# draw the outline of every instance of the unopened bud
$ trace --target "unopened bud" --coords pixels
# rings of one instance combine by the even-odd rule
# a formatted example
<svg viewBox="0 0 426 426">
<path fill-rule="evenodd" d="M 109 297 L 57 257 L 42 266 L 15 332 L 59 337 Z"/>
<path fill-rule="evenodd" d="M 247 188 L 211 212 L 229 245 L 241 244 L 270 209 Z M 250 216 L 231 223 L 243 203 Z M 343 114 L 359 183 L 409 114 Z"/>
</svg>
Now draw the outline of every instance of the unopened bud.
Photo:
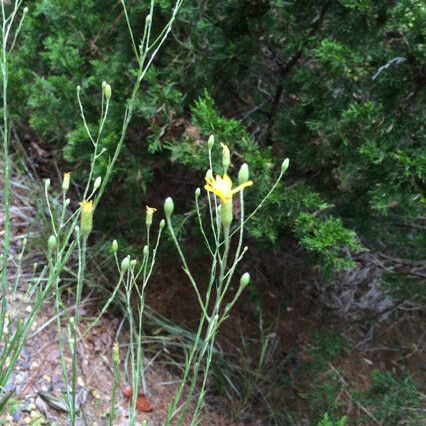
<svg viewBox="0 0 426 426">
<path fill-rule="evenodd" d="M 195 197 L 197 198 L 199 197 L 201 193 L 201 189 L 200 188 L 196 188 L 195 193 Z"/>
<path fill-rule="evenodd" d="M 171 219 L 170 218 L 173 213 L 174 209 L 174 203 L 172 198 L 171 197 L 167 197 L 164 204 L 164 211 L 167 219 Z"/>
<path fill-rule="evenodd" d="M 165 227 L 165 221 L 163 218 L 160 222 L 159 226 L 161 230 Z"/>
<path fill-rule="evenodd" d="M 118 243 L 116 239 L 114 239 L 111 245 L 112 252 L 115 254 L 118 252 Z"/>
<path fill-rule="evenodd" d="M 209 180 L 213 178 L 213 173 L 211 169 L 208 169 L 205 176 L 206 179 Z"/>
<path fill-rule="evenodd" d="M 101 176 L 98 176 L 94 182 L 93 189 L 93 191 L 95 191 L 100 187 L 102 180 Z"/>
<path fill-rule="evenodd" d="M 213 146 L 215 141 L 214 139 L 214 135 L 210 135 L 208 139 L 208 140 L 207 144 L 209 149 L 212 149 Z"/>
<path fill-rule="evenodd" d="M 248 181 L 249 177 L 249 169 L 247 163 L 243 163 L 241 167 L 240 168 L 238 175 L 238 180 L 240 185 Z"/>
<path fill-rule="evenodd" d="M 52 251 L 56 248 L 57 244 L 57 240 L 55 236 L 54 235 L 50 235 L 50 237 L 48 239 L 48 249 L 50 253 Z"/>
<path fill-rule="evenodd" d="M 289 158 L 286 158 L 283 162 L 281 168 L 281 173 L 285 173 L 289 166 Z"/>
<path fill-rule="evenodd" d="M 240 284 L 242 287 L 246 287 L 250 282 L 250 274 L 247 272 L 243 274 L 240 279 Z"/>
<path fill-rule="evenodd" d="M 28 13 L 29 10 L 28 7 L 24 7 L 23 12 L 24 14 Z"/>
<path fill-rule="evenodd" d="M 51 181 L 50 180 L 48 177 L 47 180 L 46 178 L 44 182 L 45 186 L 46 191 L 50 186 Z"/>
<path fill-rule="evenodd" d="M 131 269 L 132 268 L 134 268 L 136 266 L 137 262 L 137 260 L 136 259 L 132 259 L 130 262 Z"/>
<path fill-rule="evenodd" d="M 127 256 L 122 260 L 121 265 L 121 270 L 122 272 L 126 272 L 129 268 L 130 264 L 130 256 Z"/>
<path fill-rule="evenodd" d="M 226 174 L 230 165 L 230 151 L 226 144 L 221 143 L 222 149 L 223 149 L 222 156 L 222 163 L 224 171 Z"/>
<path fill-rule="evenodd" d="M 76 90 L 77 90 L 77 94 L 80 94 L 81 90 L 81 86 L 79 85 L 77 85 Z"/>
<path fill-rule="evenodd" d="M 146 21 L 147 23 L 151 23 L 152 19 L 152 15 L 150 14 L 149 13 L 146 17 Z"/>
<path fill-rule="evenodd" d="M 143 255 L 145 258 L 148 254 L 149 252 L 149 248 L 146 244 L 143 249 Z"/>
<path fill-rule="evenodd" d="M 66 200 L 65 198 L 64 205 L 66 207 L 68 207 L 70 203 L 70 199 L 68 197 Z"/>
<path fill-rule="evenodd" d="M 104 94 L 107 101 L 111 98 L 112 92 L 112 90 L 110 84 L 106 83 L 103 89 Z"/>
<path fill-rule="evenodd" d="M 118 365 L 120 361 L 120 355 L 119 346 L 118 342 L 114 342 L 112 349 L 112 359 L 115 365 Z"/>
<path fill-rule="evenodd" d="M 71 173 L 67 172 L 68 173 L 64 173 L 63 178 L 62 186 L 62 190 L 65 194 L 67 192 L 70 186 L 70 183 Z"/>
</svg>

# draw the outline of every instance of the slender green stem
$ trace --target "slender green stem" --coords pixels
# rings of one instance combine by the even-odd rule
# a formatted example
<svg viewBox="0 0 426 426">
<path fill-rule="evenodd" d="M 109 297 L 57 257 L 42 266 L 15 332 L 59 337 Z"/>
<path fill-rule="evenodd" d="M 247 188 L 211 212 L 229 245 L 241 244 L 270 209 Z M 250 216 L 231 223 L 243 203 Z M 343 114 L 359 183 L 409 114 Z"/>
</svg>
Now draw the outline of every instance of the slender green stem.
<svg viewBox="0 0 426 426">
<path fill-rule="evenodd" d="M 76 419 L 76 414 L 75 410 L 76 406 L 77 369 L 78 365 L 78 352 L 77 348 L 79 337 L 78 333 L 79 319 L 79 313 L 84 281 L 84 275 L 86 268 L 87 237 L 85 234 L 82 238 L 82 243 L 80 246 L 80 236 L 77 237 L 78 251 L 79 255 L 78 276 L 77 281 L 76 298 L 75 309 L 72 327 L 72 379 L 71 383 L 72 387 L 72 399 L 71 422 L 74 426 Z"/>
</svg>

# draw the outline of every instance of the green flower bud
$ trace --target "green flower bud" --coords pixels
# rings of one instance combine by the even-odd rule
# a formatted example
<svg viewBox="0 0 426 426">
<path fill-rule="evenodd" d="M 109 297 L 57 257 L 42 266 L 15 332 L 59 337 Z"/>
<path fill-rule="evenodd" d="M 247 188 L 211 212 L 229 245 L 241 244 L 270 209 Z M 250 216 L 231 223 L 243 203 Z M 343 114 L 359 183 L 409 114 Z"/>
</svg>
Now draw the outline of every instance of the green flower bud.
<svg viewBox="0 0 426 426">
<path fill-rule="evenodd" d="M 160 222 L 159 226 L 161 230 L 165 227 L 165 221 L 163 218 Z"/>
<path fill-rule="evenodd" d="M 132 259 L 130 262 L 130 266 L 133 268 L 136 266 L 137 262 L 137 260 L 136 259 Z"/>
<path fill-rule="evenodd" d="M 201 194 L 201 190 L 200 188 L 196 188 L 195 193 L 195 197 L 198 198 L 199 198 L 200 194 Z"/>
<path fill-rule="evenodd" d="M 208 169 L 205 176 L 206 179 L 209 180 L 213 178 L 213 173 L 211 169 Z"/>
<path fill-rule="evenodd" d="M 286 158 L 283 162 L 281 168 L 281 173 L 285 173 L 289 166 L 289 158 Z"/>
<path fill-rule="evenodd" d="M 130 256 L 127 256 L 122 260 L 121 265 L 121 270 L 123 273 L 127 271 L 129 269 L 130 263 Z"/>
<path fill-rule="evenodd" d="M 111 86 L 107 83 L 106 83 L 104 88 L 103 89 L 104 94 L 107 101 L 109 101 L 111 97 L 112 93 L 112 91 Z"/>
<path fill-rule="evenodd" d="M 238 181 L 240 185 L 248 181 L 249 179 L 249 169 L 247 163 L 243 163 L 241 167 L 240 168 L 238 175 Z"/>
<path fill-rule="evenodd" d="M 118 243 L 116 239 L 114 239 L 111 245 L 112 252 L 115 254 L 118 252 Z"/>
<path fill-rule="evenodd" d="M 115 365 L 118 365 L 120 361 L 120 355 L 119 346 L 118 342 L 114 342 L 112 349 L 112 359 Z"/>
<path fill-rule="evenodd" d="M 250 283 L 250 274 L 247 272 L 243 274 L 240 279 L 240 286 L 244 288 L 245 287 Z"/>
<path fill-rule="evenodd" d="M 144 257 L 148 256 L 149 250 L 149 248 L 146 244 L 143 249 L 143 255 Z"/>
<path fill-rule="evenodd" d="M 150 14 L 149 13 L 146 17 L 146 23 L 149 23 L 147 24 L 151 23 L 152 19 L 152 15 Z"/>
<path fill-rule="evenodd" d="M 62 190 L 65 194 L 67 192 L 70 186 L 70 183 L 71 173 L 67 172 L 68 173 L 64 173 L 63 177 L 62 186 Z"/>
<path fill-rule="evenodd" d="M 47 178 L 48 179 L 45 179 L 44 183 L 46 191 L 50 186 L 50 184 L 51 182 L 49 178 Z"/>
<path fill-rule="evenodd" d="M 164 211 L 167 219 L 171 219 L 170 218 L 173 213 L 174 209 L 174 203 L 172 198 L 171 197 L 167 197 L 164 204 Z"/>
<path fill-rule="evenodd" d="M 102 179 L 99 175 L 94 182 L 93 191 L 95 191 L 100 187 L 102 180 Z"/>
<path fill-rule="evenodd" d="M 26 14 L 27 14 L 29 10 L 27 6 L 25 8 L 24 6 L 23 13 Z"/>
<path fill-rule="evenodd" d="M 68 197 L 66 200 L 65 198 L 64 205 L 66 207 L 68 207 L 70 203 L 70 199 Z"/>
<path fill-rule="evenodd" d="M 222 163 L 224 171 L 224 173 L 227 173 L 228 170 L 230 165 L 230 151 L 226 144 L 221 143 L 222 149 L 223 149 L 222 156 Z"/>
<path fill-rule="evenodd" d="M 57 240 L 55 236 L 54 235 L 50 235 L 50 237 L 48 239 L 48 249 L 50 253 L 52 251 L 56 248 L 57 244 Z"/>
<path fill-rule="evenodd" d="M 212 149 L 213 146 L 215 141 L 214 136 L 215 135 L 210 135 L 208 139 L 208 140 L 207 144 L 209 149 Z"/>
<path fill-rule="evenodd" d="M 77 85 L 76 88 L 77 94 L 80 94 L 81 90 L 81 86 L 79 85 Z"/>
</svg>

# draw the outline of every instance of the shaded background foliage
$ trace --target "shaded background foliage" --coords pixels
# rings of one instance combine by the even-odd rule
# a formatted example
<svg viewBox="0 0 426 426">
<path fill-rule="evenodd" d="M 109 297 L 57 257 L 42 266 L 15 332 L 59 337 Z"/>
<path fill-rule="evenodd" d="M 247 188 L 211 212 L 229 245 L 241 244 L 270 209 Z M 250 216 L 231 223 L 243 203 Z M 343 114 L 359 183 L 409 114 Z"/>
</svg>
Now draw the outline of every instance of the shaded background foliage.
<svg viewBox="0 0 426 426">
<path fill-rule="evenodd" d="M 379 244 L 381 250 L 395 245 L 394 234 L 398 235 L 395 249 L 409 257 L 415 256 L 425 241 L 411 225 L 424 210 L 426 160 L 424 143 L 425 93 L 425 6 L 418 0 L 386 1 L 353 0 L 300 2 L 277 0 L 203 1 L 187 0 L 167 47 L 151 71 L 139 96 L 136 117 L 116 174 L 116 189 L 131 188 L 123 200 L 128 230 L 132 229 L 130 209 L 155 196 L 156 189 L 190 174 L 183 187 L 189 190 L 196 181 L 201 181 L 200 173 L 204 167 L 204 140 L 211 133 L 237 151 L 235 162 L 237 168 L 242 154 L 250 164 L 257 183 L 253 192 L 253 204 L 264 192 L 274 176 L 273 164 L 288 155 L 292 161 L 289 180 L 274 196 L 262 215 L 250 227 L 251 234 L 267 244 L 278 245 L 282 234 L 289 231 L 327 272 L 353 265 L 351 253 Z M 24 25 L 23 42 L 13 64 L 14 98 L 21 123 L 28 123 L 31 134 L 74 167 L 80 165 L 82 174 L 89 147 L 76 109 L 75 88 L 78 83 L 83 89 L 89 121 L 96 123 L 99 106 L 99 81 L 108 80 L 115 91 L 111 114 L 103 144 L 109 150 L 115 143 L 122 110 L 120 106 L 128 93 L 134 62 L 120 3 L 103 0 L 38 0 L 30 2 L 32 13 Z M 136 34 L 141 31 L 148 6 L 146 2 L 128 1 L 129 15 Z M 156 24 L 160 29 L 171 1 L 158 1 Z"/>
</svg>

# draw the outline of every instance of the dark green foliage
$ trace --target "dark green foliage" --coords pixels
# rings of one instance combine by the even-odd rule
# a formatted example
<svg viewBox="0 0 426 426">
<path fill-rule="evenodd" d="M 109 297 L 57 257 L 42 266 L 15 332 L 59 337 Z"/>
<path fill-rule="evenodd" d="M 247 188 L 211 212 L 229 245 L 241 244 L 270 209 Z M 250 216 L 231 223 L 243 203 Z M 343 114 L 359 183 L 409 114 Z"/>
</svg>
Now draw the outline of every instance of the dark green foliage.
<svg viewBox="0 0 426 426">
<path fill-rule="evenodd" d="M 425 419 L 422 410 L 423 406 L 418 386 L 411 377 L 406 375 L 403 377 L 396 377 L 390 373 L 385 371 L 375 370 L 372 376 L 373 382 L 369 389 L 365 392 L 355 392 L 358 397 L 362 400 L 364 404 L 370 407 L 376 419 L 384 424 L 391 425 L 396 425 L 402 423 L 410 425 L 418 425 L 423 424 L 421 419 Z"/>
<path fill-rule="evenodd" d="M 353 266 L 352 255 L 366 245 L 383 250 L 407 248 L 407 258 L 416 258 L 424 243 L 411 228 L 424 211 L 426 182 L 425 121 L 425 8 L 420 0 L 385 1 L 353 0 L 330 1 L 188 0 L 184 5 L 166 48 L 149 73 L 139 96 L 134 123 L 117 171 L 117 189 L 131 188 L 122 205 L 139 205 L 142 199 L 153 197 L 149 184 L 156 172 L 161 174 L 162 186 L 174 179 L 169 172 L 170 162 L 179 164 L 178 172 L 192 172 L 190 186 L 201 185 L 206 165 L 204 140 L 212 133 L 235 150 L 235 173 L 243 159 L 249 163 L 256 185 L 250 190 L 252 207 L 272 184 L 283 158 L 290 157 L 291 163 L 286 183 L 279 188 L 261 214 L 250 225 L 250 233 L 264 244 L 280 245 L 282 234 L 291 232 L 326 271 Z M 135 63 L 120 3 L 104 0 L 34 0 L 30 5 L 31 12 L 24 25 L 23 40 L 14 59 L 12 81 L 15 119 L 29 124 L 36 136 L 56 148 L 63 148 L 64 159 L 83 172 L 88 151 L 75 97 L 75 86 L 80 85 L 89 123 L 96 125 L 99 115 L 100 83 L 105 79 L 113 86 L 113 101 L 103 144 L 109 153 L 115 142 Z M 128 0 L 128 11 L 136 35 L 140 34 L 148 6 L 147 2 Z M 164 24 L 172 1 L 160 1 L 154 21 L 154 33 Z M 397 222 L 405 222 L 408 231 L 400 234 L 396 245 L 393 241 Z M 215 161 L 219 160 L 220 148 L 215 151 Z"/>
</svg>

